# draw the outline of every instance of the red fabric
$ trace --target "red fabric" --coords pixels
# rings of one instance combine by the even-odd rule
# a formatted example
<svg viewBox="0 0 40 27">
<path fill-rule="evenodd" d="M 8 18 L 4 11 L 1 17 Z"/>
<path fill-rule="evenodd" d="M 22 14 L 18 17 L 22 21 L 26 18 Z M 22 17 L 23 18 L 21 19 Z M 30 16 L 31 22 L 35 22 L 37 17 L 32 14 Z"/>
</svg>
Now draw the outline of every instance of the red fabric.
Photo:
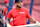
<svg viewBox="0 0 40 27">
<path fill-rule="evenodd" d="M 22 25 L 26 25 L 27 23 L 27 21 L 26 16 L 29 20 L 30 16 L 29 11 L 27 9 L 23 8 L 19 9 L 19 10 L 15 8 L 11 10 L 8 14 L 8 18 L 11 19 L 12 16 L 14 20 L 13 19 L 13 25 L 15 26 Z M 15 18 L 16 19 L 14 19 L 14 18 Z"/>
<path fill-rule="evenodd" d="M 7 9 L 7 6 L 4 10 L 5 19 L 6 21 L 7 15 L 8 7 Z"/>
<path fill-rule="evenodd" d="M 10 25 L 13 26 L 13 21 L 12 22 L 11 20 Z"/>
<path fill-rule="evenodd" d="M 9 0 L 5 0 L 4 3 L 9 3 Z"/>
</svg>

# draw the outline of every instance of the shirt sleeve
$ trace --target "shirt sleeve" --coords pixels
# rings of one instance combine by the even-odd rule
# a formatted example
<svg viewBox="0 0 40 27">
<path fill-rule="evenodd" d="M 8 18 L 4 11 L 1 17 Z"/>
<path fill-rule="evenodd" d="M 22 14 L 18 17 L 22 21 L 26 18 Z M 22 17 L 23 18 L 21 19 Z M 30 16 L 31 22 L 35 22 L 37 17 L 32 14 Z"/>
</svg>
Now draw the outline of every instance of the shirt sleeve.
<svg viewBox="0 0 40 27">
<path fill-rule="evenodd" d="M 8 8 L 5 8 L 4 11 L 4 15 L 7 15 Z"/>
<path fill-rule="evenodd" d="M 7 15 L 7 9 L 5 7 L 4 11 L 5 19 L 6 21 Z"/>
<path fill-rule="evenodd" d="M 27 11 L 27 15 L 26 15 L 28 19 L 30 18 L 30 14 L 28 10 Z"/>
<path fill-rule="evenodd" d="M 4 10 L 4 16 L 6 13 L 5 8 Z"/>
<path fill-rule="evenodd" d="M 8 18 L 11 19 L 11 10 L 8 14 Z"/>
</svg>

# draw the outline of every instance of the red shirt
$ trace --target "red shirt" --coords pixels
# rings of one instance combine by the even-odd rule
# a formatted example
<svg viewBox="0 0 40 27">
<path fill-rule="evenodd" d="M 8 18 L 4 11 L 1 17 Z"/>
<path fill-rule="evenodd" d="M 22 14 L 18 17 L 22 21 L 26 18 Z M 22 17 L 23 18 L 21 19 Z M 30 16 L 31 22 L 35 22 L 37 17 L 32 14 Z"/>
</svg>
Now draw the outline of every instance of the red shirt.
<svg viewBox="0 0 40 27">
<path fill-rule="evenodd" d="M 4 10 L 5 19 L 6 21 L 7 15 L 8 7 L 7 9 L 7 6 Z"/>
<path fill-rule="evenodd" d="M 13 22 L 14 27 L 15 26 L 22 25 L 26 25 L 27 23 L 27 19 L 26 18 L 30 19 L 28 18 L 30 18 L 30 14 L 28 10 L 24 8 L 19 9 L 19 10 L 15 8 L 11 10 L 8 14 L 8 18 L 11 19 L 12 16 L 14 18 L 12 19 L 16 18 L 15 19 Z"/>
</svg>

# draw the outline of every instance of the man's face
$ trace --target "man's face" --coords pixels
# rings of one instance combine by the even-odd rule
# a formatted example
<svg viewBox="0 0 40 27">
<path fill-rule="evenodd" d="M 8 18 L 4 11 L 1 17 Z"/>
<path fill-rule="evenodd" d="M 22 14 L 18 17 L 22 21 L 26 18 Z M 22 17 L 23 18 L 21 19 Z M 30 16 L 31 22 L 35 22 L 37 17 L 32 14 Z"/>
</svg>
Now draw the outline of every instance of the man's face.
<svg viewBox="0 0 40 27">
<path fill-rule="evenodd" d="M 7 3 L 6 6 L 7 8 L 9 5 L 9 3 Z"/>
<path fill-rule="evenodd" d="M 21 8 L 22 6 L 22 2 L 21 1 L 16 3 L 16 7 Z"/>
<path fill-rule="evenodd" d="M 0 10 L 0 14 L 2 14 L 2 10 Z"/>
</svg>

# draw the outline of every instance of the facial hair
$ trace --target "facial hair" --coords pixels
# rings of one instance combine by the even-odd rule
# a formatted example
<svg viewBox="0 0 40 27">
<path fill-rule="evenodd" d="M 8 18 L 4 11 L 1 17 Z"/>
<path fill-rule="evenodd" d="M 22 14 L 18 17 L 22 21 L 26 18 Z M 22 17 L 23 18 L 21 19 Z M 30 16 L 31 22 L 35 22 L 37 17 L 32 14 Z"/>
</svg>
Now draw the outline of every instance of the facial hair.
<svg viewBox="0 0 40 27">
<path fill-rule="evenodd" d="M 22 8 L 21 7 L 17 5 L 18 8 Z"/>
</svg>

